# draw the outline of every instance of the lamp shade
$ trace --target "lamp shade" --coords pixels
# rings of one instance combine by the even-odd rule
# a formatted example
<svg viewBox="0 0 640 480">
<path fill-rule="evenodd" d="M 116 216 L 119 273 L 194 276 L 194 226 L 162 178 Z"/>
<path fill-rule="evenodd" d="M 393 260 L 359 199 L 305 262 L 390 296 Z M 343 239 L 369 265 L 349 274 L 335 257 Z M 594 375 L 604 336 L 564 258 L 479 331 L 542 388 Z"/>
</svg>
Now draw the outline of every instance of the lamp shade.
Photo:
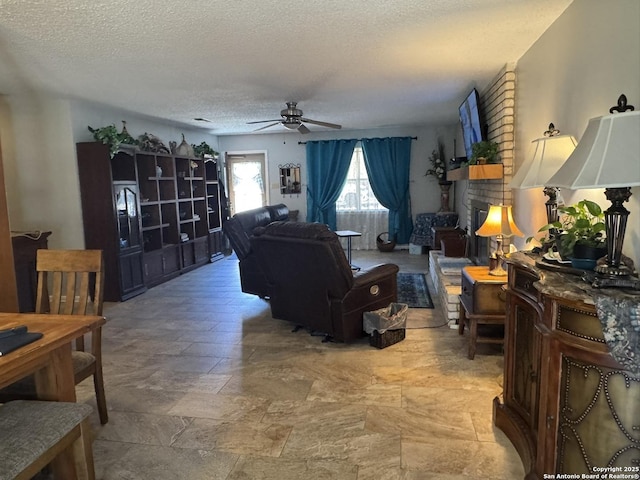
<svg viewBox="0 0 640 480">
<path fill-rule="evenodd" d="M 591 119 L 583 135 L 576 148 L 559 170 L 548 180 L 547 186 L 560 187 L 572 189 L 584 189 L 605 187 L 612 188 L 622 188 L 640 185 L 640 110 L 602 116 Z"/>
<path fill-rule="evenodd" d="M 480 236 L 487 237 L 500 235 L 504 237 L 519 236 L 524 236 L 524 235 L 515 224 L 512 214 L 512 207 L 509 205 L 491 205 L 485 221 L 475 233 Z"/>
<path fill-rule="evenodd" d="M 534 188 L 547 186 L 548 180 L 554 175 L 575 149 L 577 143 L 574 137 L 570 135 L 559 135 L 539 138 L 533 141 L 535 148 L 533 157 L 528 161 L 516 172 L 508 186 L 511 188 L 522 189 Z"/>
</svg>

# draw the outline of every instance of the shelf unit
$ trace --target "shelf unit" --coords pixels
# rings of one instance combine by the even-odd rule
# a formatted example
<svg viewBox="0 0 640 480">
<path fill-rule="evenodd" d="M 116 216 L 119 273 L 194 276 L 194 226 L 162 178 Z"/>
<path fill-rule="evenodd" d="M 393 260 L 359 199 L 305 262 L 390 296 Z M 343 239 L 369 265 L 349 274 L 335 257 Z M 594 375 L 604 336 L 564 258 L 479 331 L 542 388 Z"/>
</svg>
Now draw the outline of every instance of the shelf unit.
<svg viewBox="0 0 640 480">
<path fill-rule="evenodd" d="M 220 176 L 217 160 L 211 157 L 205 157 L 204 166 L 205 176 L 206 208 L 206 212 L 209 229 L 209 250 L 212 261 L 222 257 L 223 253 L 222 214 Z"/>
<path fill-rule="evenodd" d="M 205 168 L 205 159 L 130 150 L 119 151 L 111 160 L 107 146 L 94 142 L 77 144 L 86 247 L 114 251 L 113 255 L 105 255 L 107 266 L 105 282 L 105 300 L 112 301 L 124 300 L 151 287 L 222 256 L 221 249 L 221 228 L 219 195 L 209 195 L 208 169 L 217 172 L 217 165 Z M 219 213 L 217 219 L 209 213 L 209 204 Z M 105 202 L 107 185 L 111 191 L 110 202 Z M 217 186 L 217 174 L 211 184 Z"/>
<path fill-rule="evenodd" d="M 87 249 L 103 249 L 105 269 L 104 299 L 108 301 L 122 301 L 146 291 L 143 270 L 143 251 L 139 213 L 140 187 L 137 180 L 134 151 L 121 150 L 111 159 L 106 145 L 93 142 L 77 144 L 78 169 L 82 208 L 85 243 Z"/>
<path fill-rule="evenodd" d="M 468 180 L 476 180 L 499 179 L 503 177 L 503 164 L 484 164 L 482 165 L 470 165 L 447 171 L 447 180 L 451 181 Z"/>
</svg>

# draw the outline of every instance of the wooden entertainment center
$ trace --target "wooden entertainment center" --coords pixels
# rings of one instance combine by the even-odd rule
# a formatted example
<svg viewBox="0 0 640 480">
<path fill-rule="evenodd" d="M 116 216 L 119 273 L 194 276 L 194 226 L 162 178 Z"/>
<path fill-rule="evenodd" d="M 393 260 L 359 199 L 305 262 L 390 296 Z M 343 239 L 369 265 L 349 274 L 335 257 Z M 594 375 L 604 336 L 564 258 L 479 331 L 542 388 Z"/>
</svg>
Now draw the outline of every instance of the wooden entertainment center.
<svg viewBox="0 0 640 480">
<path fill-rule="evenodd" d="M 212 158 L 195 158 L 143 151 L 124 146 L 110 159 L 109 146 L 94 142 L 77 143 L 78 165 L 86 249 L 103 249 L 105 258 L 105 301 L 121 301 L 133 297 L 151 287 L 222 256 L 222 222 L 217 160 Z"/>
<path fill-rule="evenodd" d="M 518 252 L 508 258 L 507 313 L 505 327 L 505 370 L 503 395 L 494 399 L 494 422 L 510 439 L 522 459 L 528 479 L 559 478 L 544 475 L 571 474 L 595 474 L 597 468 L 616 467 L 640 468 L 640 359 L 633 346 L 640 333 L 634 326 L 634 316 L 640 316 L 640 293 L 614 289 L 594 289 L 577 275 L 541 269 L 534 256 Z"/>
</svg>

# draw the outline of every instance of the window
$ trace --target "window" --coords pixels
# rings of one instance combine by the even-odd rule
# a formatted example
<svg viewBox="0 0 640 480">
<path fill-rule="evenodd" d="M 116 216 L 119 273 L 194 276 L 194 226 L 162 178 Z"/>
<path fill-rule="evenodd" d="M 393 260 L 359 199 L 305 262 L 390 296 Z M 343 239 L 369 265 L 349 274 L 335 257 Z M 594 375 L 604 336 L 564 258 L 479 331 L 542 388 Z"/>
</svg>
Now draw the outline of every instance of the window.
<svg viewBox="0 0 640 480">
<path fill-rule="evenodd" d="M 378 202 L 372 191 L 367 174 L 364 162 L 364 155 L 361 147 L 357 146 L 354 150 L 349 169 L 346 182 L 340 195 L 336 203 L 337 212 L 364 211 L 375 211 L 388 210 Z"/>
</svg>

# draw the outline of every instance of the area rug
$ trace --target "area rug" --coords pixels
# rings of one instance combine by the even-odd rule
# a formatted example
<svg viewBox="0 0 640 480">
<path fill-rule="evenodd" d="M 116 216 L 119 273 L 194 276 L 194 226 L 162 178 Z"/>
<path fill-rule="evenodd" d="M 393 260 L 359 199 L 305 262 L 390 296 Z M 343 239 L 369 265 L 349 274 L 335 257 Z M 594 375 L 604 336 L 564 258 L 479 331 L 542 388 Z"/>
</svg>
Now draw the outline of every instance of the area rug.
<svg viewBox="0 0 640 480">
<path fill-rule="evenodd" d="M 428 308 L 433 309 L 434 305 L 430 295 L 424 274 L 412 273 L 398 273 L 397 276 L 398 303 L 405 303 L 411 308 Z"/>
</svg>

